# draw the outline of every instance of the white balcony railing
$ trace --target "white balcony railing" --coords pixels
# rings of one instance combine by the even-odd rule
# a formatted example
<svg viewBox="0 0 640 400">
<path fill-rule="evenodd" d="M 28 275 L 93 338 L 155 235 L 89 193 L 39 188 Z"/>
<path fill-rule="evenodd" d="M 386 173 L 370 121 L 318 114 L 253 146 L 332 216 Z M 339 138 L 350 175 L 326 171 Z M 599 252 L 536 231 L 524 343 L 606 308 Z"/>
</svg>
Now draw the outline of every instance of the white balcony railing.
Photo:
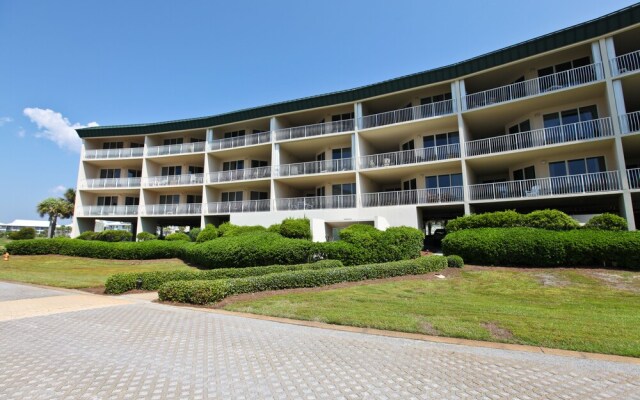
<svg viewBox="0 0 640 400">
<path fill-rule="evenodd" d="M 609 137 L 614 135 L 611 118 L 610 117 L 576 123 L 512 134 L 470 141 L 465 144 L 465 152 L 468 157 L 473 156 L 503 152 L 538 147 L 542 147 L 555 144 L 588 140 L 604 137 Z"/>
<path fill-rule="evenodd" d="M 354 167 L 352 158 L 346 159 L 327 160 L 290 164 L 285 164 L 277 166 L 277 175 L 282 177 L 287 176 L 292 176 L 314 174 L 335 172 L 344 171 L 351 171 Z"/>
<path fill-rule="evenodd" d="M 624 134 L 640 132 L 640 110 L 635 112 L 629 113 L 621 115 L 620 116 L 621 133 Z"/>
<path fill-rule="evenodd" d="M 208 183 L 227 182 L 234 181 L 269 178 L 271 175 L 271 166 L 261 167 L 253 168 L 222 171 L 208 173 Z"/>
<path fill-rule="evenodd" d="M 207 204 L 207 214 L 224 214 L 235 213 L 258 212 L 270 211 L 271 207 L 271 200 L 267 199 L 263 200 L 232 201 L 228 202 L 212 202 Z"/>
<path fill-rule="evenodd" d="M 247 146 L 260 144 L 267 143 L 271 142 L 271 132 L 269 131 L 247 135 L 230 138 L 218 139 L 209 142 L 209 150 L 217 150 Z"/>
<path fill-rule="evenodd" d="M 613 76 L 617 76 L 628 72 L 635 71 L 640 69 L 640 49 L 614 58 L 610 60 L 611 72 Z"/>
<path fill-rule="evenodd" d="M 460 144 L 447 145 L 432 147 L 409 150 L 379 154 L 364 156 L 360 157 L 360 167 L 363 169 L 385 167 L 443 160 L 456 158 L 460 157 Z"/>
<path fill-rule="evenodd" d="M 354 129 L 354 122 L 353 118 L 348 120 L 335 121 L 310 125 L 287 128 L 280 129 L 276 131 L 276 140 L 280 141 L 310 137 L 329 134 L 353 131 Z"/>
<path fill-rule="evenodd" d="M 105 149 L 86 150 L 84 155 L 85 159 L 93 159 L 116 158 L 123 158 L 142 157 L 144 153 L 144 147 L 135 147 L 133 148 Z"/>
<path fill-rule="evenodd" d="M 84 206 L 82 210 L 84 216 L 133 216 L 137 215 L 139 206 L 135 205 L 127 206 L 103 206 L 96 205 L 92 206 Z"/>
<path fill-rule="evenodd" d="M 206 143 L 203 141 L 201 142 L 186 143 L 180 144 L 170 145 L 156 146 L 148 147 L 147 152 L 147 156 L 159 156 L 179 154 L 187 154 L 189 153 L 204 152 Z"/>
<path fill-rule="evenodd" d="M 469 185 L 469 192 L 470 200 L 487 200 L 521 198 L 531 198 L 541 196 L 553 196 L 577 194 L 600 192 L 615 191 L 621 189 L 621 183 L 620 176 L 617 171 L 608 171 L 606 172 L 583 174 L 525 180 L 473 185 Z"/>
<path fill-rule="evenodd" d="M 321 209 L 356 208 L 356 194 L 353 195 L 344 195 L 328 196 L 308 197 L 286 198 L 276 199 L 276 205 L 278 210 L 300 210 Z"/>
<path fill-rule="evenodd" d="M 601 63 L 596 63 L 560 72 L 516 83 L 471 94 L 465 96 L 463 101 L 465 110 L 473 109 L 490 105 L 537 95 L 583 84 L 603 79 L 603 71 Z"/>
<path fill-rule="evenodd" d="M 454 187 L 449 187 L 430 189 L 423 189 L 400 191 L 369 193 L 362 194 L 362 207 L 368 207 L 392 206 L 422 204 L 433 204 L 459 202 L 463 201 L 463 186 L 456 186 Z"/>
<path fill-rule="evenodd" d="M 135 178 L 111 178 L 89 179 L 80 182 L 79 187 L 83 189 L 110 188 L 135 188 L 140 187 L 141 182 L 141 178 L 137 177 Z"/>
<path fill-rule="evenodd" d="M 640 168 L 634 168 L 632 169 L 627 169 L 626 173 L 629 187 L 629 189 L 640 189 Z"/>
<path fill-rule="evenodd" d="M 145 215 L 196 215 L 201 214 L 202 210 L 202 203 L 182 203 L 178 204 L 153 204 L 144 206 L 145 211 Z"/>
<path fill-rule="evenodd" d="M 182 185 L 198 185 L 204 183 L 204 174 L 200 173 L 201 174 L 186 174 L 178 175 L 158 176 L 154 176 L 148 177 L 143 179 L 143 185 L 147 187 L 167 186 Z"/>
<path fill-rule="evenodd" d="M 417 106 L 404 108 L 402 109 L 365 116 L 360 118 L 358 128 L 364 129 L 411 121 L 424 119 L 456 113 L 455 101 L 451 99 L 443 101 Z"/>
</svg>

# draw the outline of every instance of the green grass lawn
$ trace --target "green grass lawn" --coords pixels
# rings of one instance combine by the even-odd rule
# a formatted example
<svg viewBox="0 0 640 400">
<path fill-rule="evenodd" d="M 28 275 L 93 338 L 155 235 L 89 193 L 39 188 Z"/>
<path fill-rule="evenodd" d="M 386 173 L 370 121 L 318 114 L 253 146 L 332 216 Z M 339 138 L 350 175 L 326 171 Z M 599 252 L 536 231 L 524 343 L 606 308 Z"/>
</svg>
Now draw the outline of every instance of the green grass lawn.
<svg viewBox="0 0 640 400">
<path fill-rule="evenodd" d="M 14 281 L 60 287 L 73 288 L 82 288 L 103 286 L 107 278 L 112 274 L 124 272 L 157 271 L 192 269 L 179 259 L 135 261 L 107 260 L 83 258 L 52 255 L 50 256 L 12 256 L 8 262 L 0 261 L 0 280 Z"/>
<path fill-rule="evenodd" d="M 556 348 L 640 357 L 640 273 L 615 271 L 571 270 L 539 270 L 487 269 L 464 271 L 452 278 L 444 280 L 404 280 L 301 293 L 287 293 L 227 304 L 224 308 L 229 310 L 345 325 L 430 334 L 452 337 L 533 345 Z"/>
</svg>

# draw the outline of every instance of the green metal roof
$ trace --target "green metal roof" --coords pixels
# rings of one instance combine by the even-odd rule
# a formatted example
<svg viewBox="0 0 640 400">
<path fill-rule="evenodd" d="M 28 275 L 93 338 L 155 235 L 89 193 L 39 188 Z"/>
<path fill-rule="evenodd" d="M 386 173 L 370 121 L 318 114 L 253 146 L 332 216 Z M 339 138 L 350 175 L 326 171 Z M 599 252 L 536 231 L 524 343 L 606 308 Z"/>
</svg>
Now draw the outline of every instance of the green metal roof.
<svg viewBox="0 0 640 400">
<path fill-rule="evenodd" d="M 76 129 L 78 135 L 82 138 L 137 135 L 203 128 L 286 113 L 358 101 L 377 96 L 454 79 L 467 75 L 587 40 L 640 23 L 640 2 L 631 6 L 592 20 L 458 63 L 369 85 L 347 90 L 293 100 L 211 116 L 190 119 L 144 124 L 113 126 L 104 126 Z"/>
</svg>

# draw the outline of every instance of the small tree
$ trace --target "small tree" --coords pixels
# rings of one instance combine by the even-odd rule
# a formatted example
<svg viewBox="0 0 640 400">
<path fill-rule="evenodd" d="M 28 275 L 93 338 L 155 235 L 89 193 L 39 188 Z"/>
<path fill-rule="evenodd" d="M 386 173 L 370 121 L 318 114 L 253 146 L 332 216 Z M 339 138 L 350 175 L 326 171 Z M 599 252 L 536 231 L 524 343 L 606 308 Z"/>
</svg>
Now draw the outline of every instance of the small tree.
<svg viewBox="0 0 640 400">
<path fill-rule="evenodd" d="M 73 214 L 74 205 L 65 199 L 57 198 L 47 198 L 39 203 L 37 206 L 37 211 L 41 218 L 48 214 L 49 224 L 48 234 L 47 237 L 52 238 L 54 235 L 58 218 L 70 218 Z"/>
</svg>

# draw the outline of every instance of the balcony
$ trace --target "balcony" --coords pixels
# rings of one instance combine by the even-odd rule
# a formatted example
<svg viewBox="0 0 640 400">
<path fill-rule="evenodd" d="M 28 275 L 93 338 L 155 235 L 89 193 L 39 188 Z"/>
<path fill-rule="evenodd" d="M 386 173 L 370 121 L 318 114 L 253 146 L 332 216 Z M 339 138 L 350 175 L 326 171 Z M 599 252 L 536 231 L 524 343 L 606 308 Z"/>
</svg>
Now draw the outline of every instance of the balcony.
<svg viewBox="0 0 640 400">
<path fill-rule="evenodd" d="M 504 182 L 474 185 L 469 186 L 470 201 L 479 200 L 515 199 L 522 198 L 527 199 L 542 196 L 558 196 L 606 192 L 621 190 L 621 183 L 620 176 L 617 171 L 607 171 L 598 173 L 582 174 L 526 180 Z"/>
<path fill-rule="evenodd" d="M 161 156 L 181 154 L 187 154 L 201 152 L 205 151 L 205 142 L 194 142 L 192 143 L 187 143 L 171 145 L 155 146 L 149 147 L 147 150 L 147 156 L 151 157 L 156 156 Z"/>
<path fill-rule="evenodd" d="M 125 158 L 142 157 L 144 153 L 144 147 L 136 147 L 132 148 L 106 149 L 86 150 L 84 156 L 85 159 L 102 159 Z"/>
<path fill-rule="evenodd" d="M 208 175 L 207 182 L 211 183 L 227 182 L 257 179 L 269 178 L 271 175 L 271 169 L 270 165 L 265 167 L 242 169 L 214 172 L 206 174 Z"/>
<path fill-rule="evenodd" d="M 354 122 L 353 118 L 348 120 L 336 121 L 310 125 L 280 129 L 275 132 L 277 141 L 290 140 L 317 136 L 331 134 L 353 131 L 354 129 Z"/>
<path fill-rule="evenodd" d="M 610 60 L 611 70 L 612 76 L 618 76 L 630 72 L 640 70 L 640 50 L 632 52 L 614 58 Z"/>
<path fill-rule="evenodd" d="M 635 168 L 631 169 L 627 169 L 626 173 L 629 187 L 629 189 L 634 190 L 640 189 L 640 168 Z"/>
<path fill-rule="evenodd" d="M 620 115 L 620 119 L 621 133 L 624 134 L 635 133 L 640 132 L 640 111 Z"/>
<path fill-rule="evenodd" d="M 202 210 L 202 203 L 182 203 L 180 204 L 153 204 L 145 206 L 145 215 L 197 215 L 201 214 Z"/>
<path fill-rule="evenodd" d="M 343 159 L 327 160 L 290 164 L 285 164 L 277 166 L 277 175 L 280 177 L 304 175 L 325 173 L 345 171 L 349 171 L 353 170 L 353 159 L 351 158 Z"/>
<path fill-rule="evenodd" d="M 82 215 L 85 216 L 136 216 L 138 212 L 138 205 L 124 206 L 97 206 L 84 206 L 82 209 Z"/>
<path fill-rule="evenodd" d="M 360 157 L 360 167 L 364 169 L 386 167 L 412 164 L 451 159 L 460 157 L 460 144 L 447 145 L 394 152 L 371 155 Z"/>
<path fill-rule="evenodd" d="M 160 187 L 167 186 L 190 185 L 198 185 L 203 184 L 204 180 L 204 174 L 200 173 L 201 174 L 185 174 L 179 175 L 157 176 L 148 177 L 143 180 L 143 185 L 146 187 Z"/>
<path fill-rule="evenodd" d="M 567 88 L 581 85 L 603 79 L 603 71 L 601 63 L 596 63 L 536 78 L 464 96 L 464 110 L 469 110 L 505 102 L 534 96 Z"/>
<path fill-rule="evenodd" d="M 362 194 L 362 207 L 368 207 L 395 206 L 406 205 L 435 204 L 458 202 L 463 202 L 463 186 L 457 186 L 455 187 L 450 187 L 430 189 L 423 189 L 400 191 L 369 193 Z"/>
<path fill-rule="evenodd" d="M 266 199 L 264 200 L 252 200 L 242 201 L 220 202 L 212 202 L 207 204 L 207 214 L 224 214 L 235 213 L 258 212 L 270 211 L 271 207 L 271 200 Z"/>
<path fill-rule="evenodd" d="M 311 197 L 283 198 L 276 200 L 276 203 L 278 211 L 289 210 L 300 210 L 323 209 L 333 209 L 352 208 L 356 207 L 356 194 L 352 195 L 323 196 Z"/>
<path fill-rule="evenodd" d="M 361 117 L 358 124 L 359 129 L 365 129 L 400 123 L 425 119 L 452 114 L 456 112 L 455 101 L 452 99 L 439 102 L 417 106 Z"/>
<path fill-rule="evenodd" d="M 266 131 L 237 137 L 220 139 L 216 139 L 210 142 L 209 143 L 209 150 L 218 150 L 241 147 L 267 143 L 271 142 L 271 131 Z"/>
<path fill-rule="evenodd" d="M 611 118 L 610 117 L 576 123 L 512 134 L 499 136 L 483 139 L 470 141 L 465 144 L 465 152 L 467 157 L 475 156 L 547 146 L 563 143 L 585 141 L 605 137 L 610 137 L 614 135 Z"/>
<path fill-rule="evenodd" d="M 114 188 L 136 188 L 140 187 L 141 182 L 141 178 L 137 177 L 138 178 L 112 178 L 92 179 L 88 179 L 83 181 L 79 183 L 79 188 L 84 189 L 91 189 Z"/>
</svg>

